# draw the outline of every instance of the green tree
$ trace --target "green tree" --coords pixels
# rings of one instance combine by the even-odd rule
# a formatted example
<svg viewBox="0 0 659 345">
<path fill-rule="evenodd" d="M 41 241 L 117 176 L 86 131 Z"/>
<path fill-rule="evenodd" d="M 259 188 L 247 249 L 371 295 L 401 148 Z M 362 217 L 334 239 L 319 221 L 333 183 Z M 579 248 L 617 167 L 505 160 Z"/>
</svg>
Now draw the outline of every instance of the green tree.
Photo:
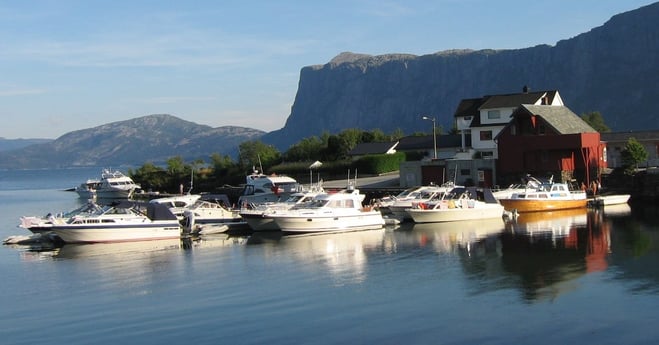
<svg viewBox="0 0 659 345">
<path fill-rule="evenodd" d="M 139 183 L 144 190 L 162 191 L 168 184 L 168 175 L 166 170 L 160 167 L 156 166 L 152 162 L 148 162 L 135 170 L 129 169 L 128 175 L 138 183 Z"/>
<path fill-rule="evenodd" d="M 212 170 L 211 174 L 214 186 L 220 186 L 226 184 L 235 184 L 243 182 L 244 174 L 244 169 L 242 168 L 228 155 L 223 156 L 217 153 L 213 153 L 210 158 Z"/>
<path fill-rule="evenodd" d="M 171 176 L 178 176 L 184 173 L 185 171 L 185 163 L 182 157 L 180 156 L 174 156 L 176 157 L 171 157 L 166 161 L 167 165 L 167 170 Z"/>
<path fill-rule="evenodd" d="M 260 169 L 260 165 L 265 170 L 280 162 L 281 158 L 281 154 L 274 146 L 265 144 L 259 140 L 242 142 L 239 146 L 239 164 L 244 168 L 256 167 Z"/>
<path fill-rule="evenodd" d="M 592 127 L 592 128 L 601 133 L 610 132 L 610 128 L 606 125 L 602 116 L 599 112 L 595 111 L 587 113 L 581 115 L 581 118 Z"/>
<path fill-rule="evenodd" d="M 391 133 L 389 136 L 389 140 L 394 141 L 400 140 L 403 136 L 404 138 L 404 133 L 402 129 L 398 128 L 392 132 Z"/>
<path fill-rule="evenodd" d="M 354 148 L 357 144 L 362 142 L 362 137 L 363 131 L 359 129 L 353 128 L 344 130 L 337 135 L 340 139 L 343 150 L 344 155 L 350 150 Z"/>
<path fill-rule="evenodd" d="M 640 163 L 646 161 L 648 158 L 648 153 L 643 146 L 634 137 L 630 137 L 627 142 L 624 149 L 621 153 L 622 164 L 626 174 L 631 175 L 634 173 Z"/>
<path fill-rule="evenodd" d="M 284 160 L 290 162 L 313 161 L 320 159 L 322 151 L 326 144 L 320 138 L 316 136 L 311 136 L 303 139 L 297 143 L 291 146 L 284 154 Z"/>
</svg>

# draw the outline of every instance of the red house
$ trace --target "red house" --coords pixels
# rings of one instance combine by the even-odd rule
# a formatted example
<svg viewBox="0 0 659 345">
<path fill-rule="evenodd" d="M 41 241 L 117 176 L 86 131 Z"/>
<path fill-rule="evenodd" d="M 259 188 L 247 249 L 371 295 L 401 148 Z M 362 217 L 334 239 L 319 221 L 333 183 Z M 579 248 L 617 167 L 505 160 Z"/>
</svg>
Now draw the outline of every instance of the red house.
<svg viewBox="0 0 659 345">
<path fill-rule="evenodd" d="M 508 183 L 517 182 L 528 173 L 540 178 L 553 174 L 555 180 L 559 178 L 564 181 L 574 180 L 588 184 L 593 180 L 599 178 L 599 174 L 606 165 L 606 154 L 598 132 L 565 106 L 533 105 L 521 105 L 511 115 L 511 120 L 496 137 L 498 152 L 497 170 L 500 180 Z"/>
</svg>

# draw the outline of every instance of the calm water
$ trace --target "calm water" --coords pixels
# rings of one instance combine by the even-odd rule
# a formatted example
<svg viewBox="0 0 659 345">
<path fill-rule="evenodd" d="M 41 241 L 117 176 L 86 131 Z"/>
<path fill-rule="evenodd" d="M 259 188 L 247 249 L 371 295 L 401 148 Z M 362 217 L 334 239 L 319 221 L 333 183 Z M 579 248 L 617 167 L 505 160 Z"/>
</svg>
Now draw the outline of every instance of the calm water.
<svg viewBox="0 0 659 345">
<path fill-rule="evenodd" d="M 197 240 L 152 241 L 121 244 L 68 245 L 50 250 L 20 246 L 0 247 L 1 298 L 0 337 L 2 344 L 164 344 L 553 344 L 656 344 L 659 340 L 659 241 L 657 209 L 635 205 L 630 209 L 607 209 L 603 212 L 569 212 L 542 218 L 521 217 L 517 223 L 482 222 L 447 225 L 406 226 L 375 231 L 313 236 L 280 237 L 272 234 L 248 237 L 215 236 Z M 80 204 L 75 193 L 61 191 L 100 173 L 100 169 L 0 172 L 0 238 L 28 233 L 17 227 L 19 216 L 69 210 Z"/>
</svg>

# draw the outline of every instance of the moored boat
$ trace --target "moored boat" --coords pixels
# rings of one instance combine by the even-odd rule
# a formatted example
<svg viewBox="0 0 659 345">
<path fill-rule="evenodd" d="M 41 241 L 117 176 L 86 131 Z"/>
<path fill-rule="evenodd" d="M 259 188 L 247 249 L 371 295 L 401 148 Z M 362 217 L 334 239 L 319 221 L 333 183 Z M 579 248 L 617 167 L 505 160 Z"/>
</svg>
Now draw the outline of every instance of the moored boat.
<svg viewBox="0 0 659 345">
<path fill-rule="evenodd" d="M 591 201 L 592 206 L 605 206 L 610 205 L 627 204 L 630 198 L 630 194 L 609 194 L 605 195 L 596 195 Z"/>
<path fill-rule="evenodd" d="M 502 189 L 493 190 L 492 192 L 493 196 L 497 199 L 508 198 L 512 196 L 512 194 L 517 193 L 525 192 L 528 188 L 528 186 L 523 184 L 512 184 L 507 187 Z"/>
<path fill-rule="evenodd" d="M 315 197 L 312 202 L 293 207 L 288 210 L 280 212 L 267 212 L 263 216 L 272 218 L 281 230 L 288 233 L 298 232 L 303 233 L 316 232 L 352 231 L 359 230 L 378 229 L 383 227 L 385 223 L 381 213 L 371 207 L 363 207 L 362 203 L 365 197 L 358 189 L 350 188 L 338 192 L 321 194 Z"/>
<path fill-rule="evenodd" d="M 140 188 L 130 177 L 125 175 L 121 172 L 116 170 L 114 171 L 108 169 L 104 169 L 101 176 L 100 182 L 96 188 L 96 198 L 106 200 L 115 199 L 127 199 L 131 197 L 136 190 Z"/>
<path fill-rule="evenodd" d="M 302 186 L 294 179 L 290 177 L 281 175 L 266 175 L 254 170 L 254 172 L 246 177 L 246 183 L 240 196 L 237 202 L 241 205 L 254 204 L 254 205 L 267 202 L 276 202 L 286 200 L 291 194 L 302 191 Z"/>
<path fill-rule="evenodd" d="M 555 183 L 551 178 L 547 181 L 540 181 L 534 178 L 533 188 L 529 188 L 523 192 L 513 193 L 510 197 L 498 199 L 507 211 L 522 213 L 525 212 L 551 211 L 567 209 L 586 208 L 588 200 L 584 191 L 571 190 L 567 183 Z"/>
<path fill-rule="evenodd" d="M 267 213 L 275 213 L 287 210 L 297 205 L 307 203 L 312 201 L 314 197 L 324 192 L 324 190 L 320 187 L 307 192 L 293 193 L 287 200 L 280 202 L 276 202 L 264 203 L 256 205 L 250 203 L 241 208 L 240 215 L 253 231 L 273 231 L 280 230 L 279 228 L 272 218 L 264 216 Z"/>
<path fill-rule="evenodd" d="M 96 198 L 96 191 L 100 185 L 101 181 L 97 179 L 89 179 L 74 188 L 74 190 L 78 195 L 82 199 L 92 199 Z"/>
<path fill-rule="evenodd" d="M 225 195 L 205 195 L 184 211 L 182 221 L 184 233 L 195 234 L 212 231 L 213 233 L 224 232 L 232 228 L 243 227 L 247 227 L 247 225 L 240 216 L 238 209 L 234 209 L 230 207 L 229 198 Z"/>
<path fill-rule="evenodd" d="M 412 207 L 414 203 L 420 203 L 428 201 L 432 199 L 441 198 L 441 196 L 451 190 L 455 187 L 453 183 L 449 182 L 442 185 L 431 185 L 419 187 L 411 191 L 402 197 L 398 198 L 388 205 L 384 206 L 389 210 L 384 212 L 387 214 L 389 213 L 393 216 L 403 221 L 412 219 L 406 210 Z"/>
<path fill-rule="evenodd" d="M 89 201 L 80 207 L 70 211 L 59 213 L 49 213 L 44 216 L 24 216 L 20 217 L 20 222 L 19 227 L 26 229 L 34 233 L 44 233 L 52 231 L 52 226 L 55 224 L 65 224 L 71 217 L 81 215 L 89 215 L 97 213 L 102 209 L 99 205 L 92 201 Z"/>
<path fill-rule="evenodd" d="M 81 199 L 94 199 L 111 201 L 118 199 L 130 199 L 134 193 L 142 187 L 137 184 L 128 176 L 117 170 L 103 169 L 101 175 L 101 179 L 89 179 L 74 188 L 74 189 Z"/>
<path fill-rule="evenodd" d="M 180 225 L 177 219 L 166 206 L 158 204 L 142 203 L 127 201 L 111 204 L 96 212 L 86 215 L 77 215 L 70 218 L 63 224 L 53 224 L 51 230 L 65 242 L 70 243 L 81 243 L 133 241 L 176 238 L 180 237 Z"/>
<path fill-rule="evenodd" d="M 178 195 L 172 196 L 153 199 L 148 202 L 153 203 L 158 203 L 167 206 L 170 210 L 179 220 L 183 220 L 184 213 L 188 208 L 192 206 L 195 202 L 201 198 L 201 194 L 184 194 L 182 195 Z"/>
<path fill-rule="evenodd" d="M 424 202 L 416 203 L 410 208 L 406 209 L 406 211 L 415 223 L 448 222 L 472 220 L 498 218 L 503 218 L 504 207 L 498 203 L 489 189 L 485 189 L 479 190 L 474 187 L 457 187 L 438 198 Z"/>
</svg>

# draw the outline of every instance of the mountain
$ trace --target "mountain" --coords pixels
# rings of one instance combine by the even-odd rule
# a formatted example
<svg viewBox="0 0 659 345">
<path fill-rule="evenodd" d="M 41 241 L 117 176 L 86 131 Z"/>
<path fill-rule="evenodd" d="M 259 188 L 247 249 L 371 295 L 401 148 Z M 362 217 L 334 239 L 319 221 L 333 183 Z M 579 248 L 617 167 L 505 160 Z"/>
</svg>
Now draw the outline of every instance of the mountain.
<svg viewBox="0 0 659 345">
<path fill-rule="evenodd" d="M 224 155 L 236 155 L 239 144 L 245 141 L 258 139 L 265 133 L 258 130 L 240 127 L 227 126 L 215 128 L 182 120 L 174 116 L 161 114 L 141 117 L 125 121 L 115 122 L 88 129 L 70 132 L 50 142 L 33 145 L 20 149 L 0 153 L 0 168 L 44 168 L 82 166 L 109 166 L 130 165 L 139 166 L 149 161 L 155 164 L 163 163 L 169 158 L 180 155 L 187 161 L 201 158 L 208 162 L 208 157 L 213 153 Z"/>
<path fill-rule="evenodd" d="M 304 67 L 301 71 L 298 90 L 291 112 L 283 128 L 265 135 L 262 140 L 284 150 L 302 138 L 321 134 L 325 131 L 336 133 L 347 128 L 380 129 L 388 133 L 400 128 L 405 133 L 430 130 L 431 124 L 420 119 L 423 115 L 437 118 L 437 123 L 447 130 L 453 127 L 453 115 L 459 102 L 466 98 L 479 98 L 485 95 L 521 92 L 523 86 L 527 85 L 533 90 L 559 90 L 565 104 L 577 114 L 599 110 L 610 129 L 616 131 L 659 128 L 659 117 L 655 116 L 655 102 L 659 97 L 659 2 L 632 11 L 616 15 L 603 25 L 575 37 L 558 42 L 555 46 L 543 45 L 523 49 L 507 50 L 450 50 L 427 55 L 391 54 L 376 56 L 343 52 L 326 64 Z"/>
<path fill-rule="evenodd" d="M 0 137 L 0 151 L 7 151 L 14 150 L 26 147 L 31 145 L 44 143 L 51 142 L 53 139 L 8 139 Z"/>
</svg>

